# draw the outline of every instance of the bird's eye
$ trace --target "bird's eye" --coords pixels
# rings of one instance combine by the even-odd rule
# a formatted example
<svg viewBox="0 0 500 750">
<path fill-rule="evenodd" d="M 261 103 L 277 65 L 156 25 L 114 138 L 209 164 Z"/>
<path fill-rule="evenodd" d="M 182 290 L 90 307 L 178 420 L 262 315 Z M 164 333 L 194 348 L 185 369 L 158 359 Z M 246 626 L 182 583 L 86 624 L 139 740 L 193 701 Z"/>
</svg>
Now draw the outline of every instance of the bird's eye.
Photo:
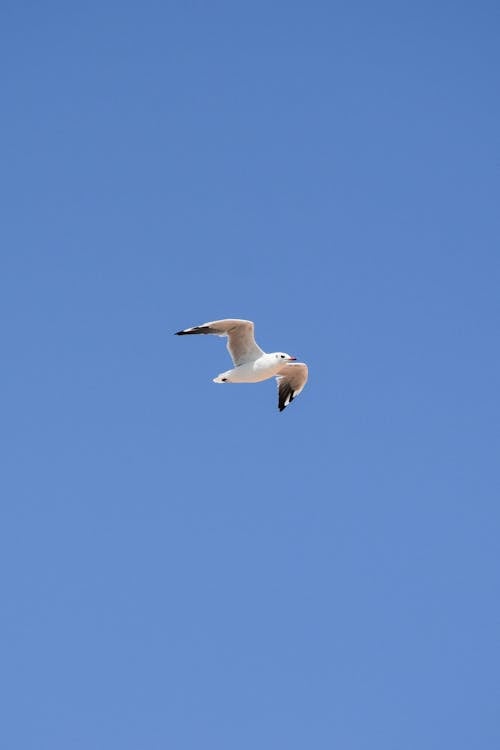
<svg viewBox="0 0 500 750">
<path fill-rule="evenodd" d="M 284 356 L 282 353 L 281 358 L 285 358 L 285 354 Z"/>
</svg>

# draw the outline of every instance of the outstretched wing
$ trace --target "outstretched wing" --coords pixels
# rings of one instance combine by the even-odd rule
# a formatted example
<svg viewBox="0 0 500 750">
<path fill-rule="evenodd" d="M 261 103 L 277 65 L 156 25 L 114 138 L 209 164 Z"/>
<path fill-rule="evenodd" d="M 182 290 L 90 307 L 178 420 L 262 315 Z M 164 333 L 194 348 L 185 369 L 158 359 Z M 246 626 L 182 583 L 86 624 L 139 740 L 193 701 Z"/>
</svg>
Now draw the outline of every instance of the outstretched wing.
<svg viewBox="0 0 500 750">
<path fill-rule="evenodd" d="M 252 321 L 236 319 L 226 319 L 211 322 L 198 326 L 178 331 L 176 335 L 207 334 L 211 334 L 228 337 L 227 347 L 235 366 L 253 361 L 264 354 L 263 350 L 256 344 L 254 336 L 254 325 Z"/>
<path fill-rule="evenodd" d="M 278 407 L 281 412 L 293 401 L 293 399 L 301 393 L 308 379 L 308 368 L 306 364 L 302 363 L 287 363 L 279 372 L 276 378 L 278 386 Z"/>
</svg>

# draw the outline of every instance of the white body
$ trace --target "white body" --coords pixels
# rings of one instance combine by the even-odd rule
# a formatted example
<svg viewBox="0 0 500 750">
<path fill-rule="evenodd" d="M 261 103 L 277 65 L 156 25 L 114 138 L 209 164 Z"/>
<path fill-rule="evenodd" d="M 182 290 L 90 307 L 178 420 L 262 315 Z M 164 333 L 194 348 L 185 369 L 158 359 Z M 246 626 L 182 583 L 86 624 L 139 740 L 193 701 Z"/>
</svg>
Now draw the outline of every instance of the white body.
<svg viewBox="0 0 500 750">
<path fill-rule="evenodd" d="M 283 359 L 280 354 L 264 354 L 252 362 L 245 363 L 218 375 L 213 381 L 217 383 L 229 382 L 234 383 L 253 383 L 262 381 L 276 376 L 288 360 Z"/>
</svg>

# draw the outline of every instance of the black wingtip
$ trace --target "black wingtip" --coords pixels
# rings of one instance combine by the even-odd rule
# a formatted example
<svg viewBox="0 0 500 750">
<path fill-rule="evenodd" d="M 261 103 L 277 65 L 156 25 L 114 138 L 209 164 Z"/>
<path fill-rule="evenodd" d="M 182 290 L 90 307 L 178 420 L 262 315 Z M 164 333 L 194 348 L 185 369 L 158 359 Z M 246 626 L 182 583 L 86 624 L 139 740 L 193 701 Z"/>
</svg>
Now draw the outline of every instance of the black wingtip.
<svg viewBox="0 0 500 750">
<path fill-rule="evenodd" d="M 187 335 L 206 334 L 215 333 L 215 331 L 208 326 L 197 326 L 195 327 L 186 329 L 176 332 L 175 335 Z"/>
</svg>

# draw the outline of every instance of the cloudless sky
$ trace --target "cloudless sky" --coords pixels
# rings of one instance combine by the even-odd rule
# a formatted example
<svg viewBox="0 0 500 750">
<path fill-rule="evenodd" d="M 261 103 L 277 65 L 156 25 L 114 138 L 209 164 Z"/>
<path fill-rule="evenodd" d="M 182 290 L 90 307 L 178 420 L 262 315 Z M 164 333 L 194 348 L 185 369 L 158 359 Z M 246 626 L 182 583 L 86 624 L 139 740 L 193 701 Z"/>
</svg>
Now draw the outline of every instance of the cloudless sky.
<svg viewBox="0 0 500 750">
<path fill-rule="evenodd" d="M 492 750 L 500 747 L 499 451 L 500 13 L 495 2 L 141 2 L 6 2 L 0 13 L 2 89 L 0 268 L 1 367 L 0 666 L 0 746 L 9 750 L 442 750 Z M 280 415 L 274 380 L 255 385 L 214 385 L 212 378 L 231 365 L 223 341 L 214 337 L 176 338 L 175 330 L 223 317 L 252 318 L 262 348 L 287 351 L 308 363 L 311 377 L 303 393 Z"/>
</svg>

